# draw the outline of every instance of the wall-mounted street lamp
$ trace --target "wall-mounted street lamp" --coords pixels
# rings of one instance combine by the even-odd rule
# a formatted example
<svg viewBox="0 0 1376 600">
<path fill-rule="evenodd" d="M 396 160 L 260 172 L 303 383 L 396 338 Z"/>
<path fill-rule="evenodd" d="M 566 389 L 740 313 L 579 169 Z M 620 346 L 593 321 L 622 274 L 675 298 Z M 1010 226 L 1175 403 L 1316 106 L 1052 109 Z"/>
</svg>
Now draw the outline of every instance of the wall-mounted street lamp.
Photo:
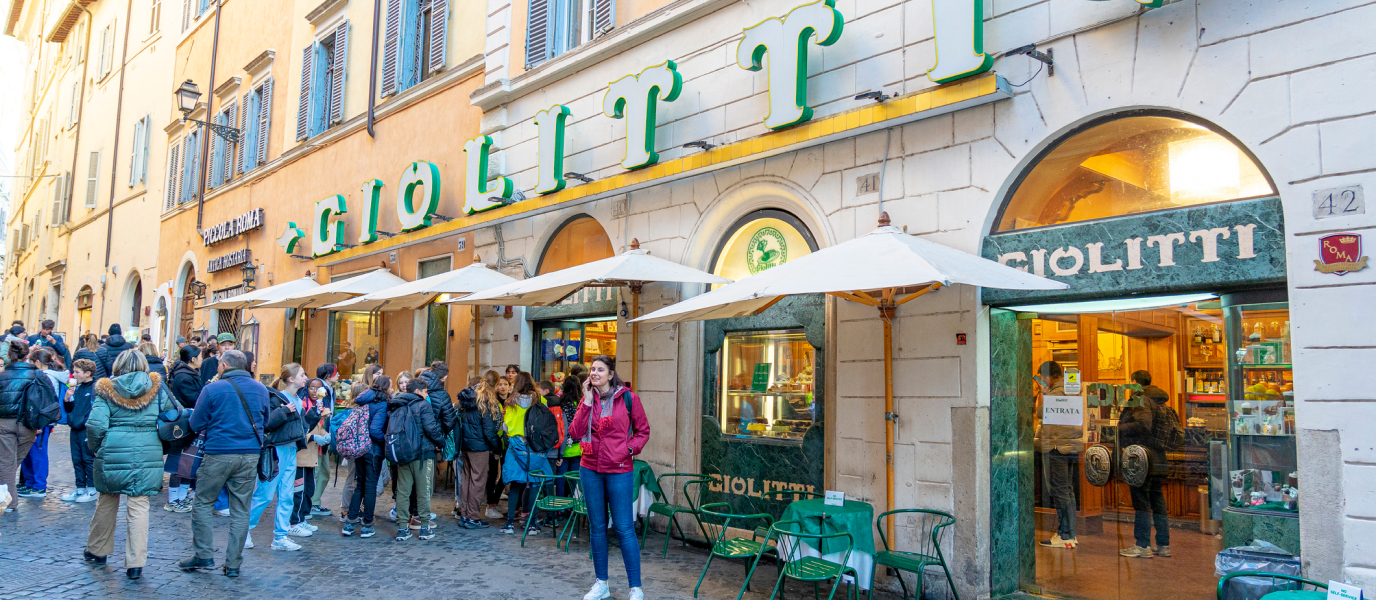
<svg viewBox="0 0 1376 600">
<path fill-rule="evenodd" d="M 881 91 L 869 91 L 855 96 L 855 100 L 862 100 L 869 99 L 881 103 L 896 96 L 897 95 L 892 96 L 886 95 Z"/>
<path fill-rule="evenodd" d="M 704 151 L 710 151 L 717 146 L 706 141 L 694 141 L 683 144 L 682 148 L 698 148 Z"/>
<path fill-rule="evenodd" d="M 199 300 L 205 300 L 206 284 L 194 279 L 188 283 L 188 287 L 194 297 Z"/>
<path fill-rule="evenodd" d="M 193 122 L 207 128 L 231 144 L 237 144 L 240 140 L 240 130 L 233 127 L 195 119 L 189 118 L 189 114 L 194 111 L 201 94 L 195 83 L 188 79 L 173 93 L 179 110 L 183 113 L 182 122 Z"/>
<path fill-rule="evenodd" d="M 577 172 L 566 172 L 563 177 L 567 180 L 575 180 L 580 181 L 583 183 L 590 183 L 594 181 L 591 177 Z"/>
<path fill-rule="evenodd" d="M 249 262 L 245 262 L 241 269 L 245 291 L 251 291 L 257 288 L 255 284 L 257 268 L 250 260 Z"/>
</svg>

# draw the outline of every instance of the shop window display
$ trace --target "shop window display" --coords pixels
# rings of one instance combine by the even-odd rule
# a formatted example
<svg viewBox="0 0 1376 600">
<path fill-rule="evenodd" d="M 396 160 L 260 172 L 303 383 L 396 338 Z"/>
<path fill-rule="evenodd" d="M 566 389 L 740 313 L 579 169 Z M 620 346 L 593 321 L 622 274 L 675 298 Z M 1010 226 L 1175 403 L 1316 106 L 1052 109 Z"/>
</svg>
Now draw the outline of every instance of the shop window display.
<svg viewBox="0 0 1376 600">
<path fill-rule="evenodd" d="M 590 319 L 572 319 L 549 324 L 540 328 L 539 373 L 541 380 L 560 383 L 575 363 L 590 365 L 593 358 L 599 355 L 617 356 L 617 322 L 615 318 L 594 318 Z"/>
<path fill-rule="evenodd" d="M 763 438 L 801 443 L 803 436 L 815 420 L 814 387 L 815 353 L 801 329 L 728 333 L 722 345 L 721 358 L 722 387 L 718 410 L 723 435 L 730 437 Z"/>
<path fill-rule="evenodd" d="M 341 379 L 361 379 L 365 367 L 369 364 L 381 362 L 380 351 L 381 347 L 380 332 L 375 322 L 370 322 L 369 314 L 364 312 L 341 312 L 335 311 L 330 313 L 328 356 L 334 361 L 337 366 Z"/>
</svg>

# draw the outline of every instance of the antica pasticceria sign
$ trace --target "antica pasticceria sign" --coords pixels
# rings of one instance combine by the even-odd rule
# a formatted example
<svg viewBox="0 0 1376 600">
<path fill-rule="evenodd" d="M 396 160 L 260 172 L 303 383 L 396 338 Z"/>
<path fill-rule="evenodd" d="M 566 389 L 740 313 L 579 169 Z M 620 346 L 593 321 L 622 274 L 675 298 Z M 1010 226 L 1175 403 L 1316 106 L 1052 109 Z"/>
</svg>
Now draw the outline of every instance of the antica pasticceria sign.
<svg viewBox="0 0 1376 600">
<path fill-rule="evenodd" d="M 809 46 L 830 46 L 840 39 L 845 21 L 834 0 L 819 0 L 798 6 L 781 17 L 772 17 L 744 30 L 736 55 L 738 67 L 751 71 L 762 71 L 768 54 L 768 111 L 760 117 L 768 128 L 781 129 L 812 119 L 813 111 L 807 103 Z M 621 167 L 630 170 L 651 166 L 660 159 L 655 151 L 658 105 L 677 101 L 685 84 L 673 60 L 665 60 L 609 83 L 602 106 L 605 117 L 626 121 L 625 152 Z M 926 74 L 934 82 L 945 83 L 984 73 L 992 67 L 993 57 L 983 53 L 983 0 L 933 0 L 935 63 Z M 470 215 L 511 203 L 515 183 L 508 177 L 489 178 L 488 159 L 494 140 L 486 134 L 465 142 L 466 183 L 461 211 Z M 537 194 L 550 194 L 564 189 L 565 126 L 572 113 L 568 106 L 557 104 L 534 114 L 533 122 L 537 127 Z M 430 226 L 430 217 L 439 209 L 440 173 L 432 162 L 418 161 L 407 166 L 398 185 L 396 207 L 404 232 Z M 340 251 L 345 247 L 343 216 L 349 211 L 344 195 L 332 195 L 318 202 L 310 224 L 311 253 L 317 257 Z M 369 244 L 377 240 L 376 224 L 382 180 L 370 179 L 363 184 L 363 220 L 359 244 Z M 292 221 L 277 241 L 289 255 L 309 233 Z"/>
<path fill-rule="evenodd" d="M 202 230 L 203 246 L 210 246 L 263 226 L 264 222 L 264 209 L 258 208 L 237 217 Z"/>
<path fill-rule="evenodd" d="M 1284 282 L 1286 270 L 1282 209 L 1278 197 L 1225 203 L 993 235 L 985 239 L 982 256 L 1015 268 L 1069 284 L 1069 290 L 1031 292 L 985 288 L 981 296 L 986 303 L 995 304 L 1080 300 L 1111 295 L 1175 293 L 1185 291 L 1221 291 L 1251 284 Z"/>
<path fill-rule="evenodd" d="M 243 264 L 249 261 L 250 255 L 250 250 L 246 248 L 221 256 L 210 258 L 207 265 L 207 272 L 214 272 L 226 269 Z"/>
</svg>

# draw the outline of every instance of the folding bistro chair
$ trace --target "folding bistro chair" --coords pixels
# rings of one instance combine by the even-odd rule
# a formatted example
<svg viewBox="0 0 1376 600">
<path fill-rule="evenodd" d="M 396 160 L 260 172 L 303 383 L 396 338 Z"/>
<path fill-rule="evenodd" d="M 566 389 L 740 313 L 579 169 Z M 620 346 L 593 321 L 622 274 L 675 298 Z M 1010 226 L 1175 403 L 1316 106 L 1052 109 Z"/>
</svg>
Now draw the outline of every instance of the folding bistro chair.
<svg viewBox="0 0 1376 600">
<path fill-rule="evenodd" d="M 748 524 L 763 520 L 766 527 L 773 525 L 774 518 L 767 513 L 747 514 L 736 514 L 729 512 L 730 504 L 722 502 L 703 505 L 699 509 L 699 521 L 707 535 L 712 547 L 700 578 L 694 590 L 695 599 L 714 557 L 745 559 L 746 577 L 736 600 L 739 600 L 749 588 L 750 580 L 761 556 L 766 553 L 776 553 L 776 549 L 767 544 L 767 535 L 763 540 L 758 534 L 758 529 L 754 530 L 750 539 L 739 537 L 727 538 L 734 521 L 738 529 L 745 529 L 741 522 Z M 752 565 L 751 558 L 755 559 Z"/>
<path fill-rule="evenodd" d="M 556 481 L 564 476 L 550 475 L 540 471 L 531 473 L 530 476 L 538 480 L 534 505 L 535 510 L 532 510 L 527 519 L 526 530 L 522 535 L 521 546 L 523 546 L 531 524 L 538 511 L 545 511 L 551 513 L 572 509 L 579 501 L 572 497 L 563 497 L 552 495 L 547 496 L 543 494 L 546 486 L 553 486 Z M 576 491 L 577 478 L 571 482 Z"/>
<path fill-rule="evenodd" d="M 577 492 L 580 484 L 580 474 L 576 471 L 571 471 L 562 475 L 570 486 L 573 502 L 569 507 L 570 515 L 565 524 L 563 530 L 556 541 L 556 548 L 559 540 L 563 540 L 566 553 L 571 542 L 578 529 L 577 522 L 581 519 L 584 523 L 588 523 L 588 515 L 586 506 L 582 495 Z"/>
<path fill-rule="evenodd" d="M 776 542 L 777 556 L 781 561 L 779 575 L 770 598 L 774 598 L 779 594 L 786 579 L 814 583 L 814 598 L 818 597 L 818 587 L 821 582 L 836 579 L 832 589 L 827 600 L 832 600 L 845 575 L 851 575 L 854 581 L 849 585 L 848 598 L 856 598 L 857 571 L 847 565 L 854 547 L 853 536 L 848 532 L 810 534 L 801 532 L 802 521 L 779 521 L 770 528 L 769 538 Z M 831 554 L 835 552 L 834 544 L 845 540 L 840 564 L 819 557 L 809 556 L 803 549 L 805 540 L 810 542 L 820 555 L 831 540 L 835 540 Z"/>
<path fill-rule="evenodd" d="M 685 478 L 689 479 L 683 486 L 683 496 L 688 506 L 668 503 L 662 493 L 655 493 L 656 501 L 649 508 L 650 513 L 666 516 L 669 520 L 669 524 L 666 528 L 662 557 L 667 557 L 667 547 L 674 527 L 678 526 L 682 543 L 687 546 L 686 534 L 681 525 L 677 525 L 676 515 L 680 513 L 690 515 L 698 524 L 701 532 L 702 526 L 698 511 L 698 502 L 701 497 L 702 488 L 713 480 L 705 475 L 692 473 L 667 473 L 659 476 L 657 481 L 661 490 L 664 489 L 664 479 L 668 478 L 672 479 Z M 641 545 L 643 550 L 649 531 L 648 518 L 643 529 Z M 707 538 L 705 530 L 702 535 Z"/>
<path fill-rule="evenodd" d="M 917 577 L 915 598 L 920 598 L 925 567 L 931 565 L 939 565 L 945 572 L 954 600 L 960 600 L 940 547 L 940 539 L 943 529 L 954 524 L 954 517 L 946 512 L 924 509 L 899 509 L 882 513 L 875 520 L 884 549 L 876 553 L 868 598 L 873 598 L 874 576 L 882 567 L 888 567 L 896 570 L 913 572 Z M 895 515 L 910 515 L 917 520 L 917 533 L 918 546 L 913 552 L 892 550 L 885 534 L 884 519 Z M 903 593 L 903 598 L 907 598 L 908 591 L 900 572 L 898 577 Z"/>
</svg>

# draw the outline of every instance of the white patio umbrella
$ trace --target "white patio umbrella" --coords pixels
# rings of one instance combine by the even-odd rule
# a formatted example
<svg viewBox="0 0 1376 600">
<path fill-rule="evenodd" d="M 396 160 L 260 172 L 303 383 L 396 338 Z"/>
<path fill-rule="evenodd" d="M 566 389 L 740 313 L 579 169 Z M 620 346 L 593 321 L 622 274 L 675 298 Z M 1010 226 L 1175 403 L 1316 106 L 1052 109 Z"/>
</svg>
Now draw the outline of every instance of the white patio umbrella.
<svg viewBox="0 0 1376 600">
<path fill-rule="evenodd" d="M 786 296 L 802 294 L 825 294 L 878 308 L 883 324 L 887 492 L 888 510 L 894 509 L 894 430 L 892 320 L 897 307 L 938 288 L 956 283 L 993 288 L 1027 290 L 1066 290 L 1066 285 L 904 233 L 901 229 L 891 226 L 887 213 L 881 213 L 878 229 L 857 238 L 812 253 L 744 279 L 662 309 L 636 320 L 646 322 L 674 322 L 735 317 L 758 314 Z M 891 540 L 893 523 L 889 522 Z"/>
<path fill-rule="evenodd" d="M 482 263 L 475 256 L 475 262 L 468 266 L 329 305 L 323 308 L 332 310 L 367 311 L 389 311 L 412 310 L 423 307 L 442 294 L 469 294 L 516 282 L 516 279 L 500 273 Z"/>
<path fill-rule="evenodd" d="M 231 310 L 252 308 L 264 303 L 279 300 L 288 296 L 312 289 L 321 286 L 314 279 L 307 277 L 306 277 L 251 291 L 243 294 L 204 305 L 198 308 L 209 308 Z"/>
<path fill-rule="evenodd" d="M 637 239 L 633 239 L 629 249 L 620 255 L 549 273 L 468 295 L 446 303 L 469 305 L 495 305 L 546 306 L 556 304 L 585 287 L 628 287 L 633 294 L 632 318 L 638 317 L 640 293 L 644 284 L 658 282 L 724 284 L 731 280 L 668 260 L 650 256 L 647 250 L 641 250 Z M 635 385 L 638 341 L 638 324 L 633 323 L 630 379 Z"/>
<path fill-rule="evenodd" d="M 368 273 L 301 291 L 278 300 L 258 305 L 254 308 L 292 308 L 296 309 L 317 308 L 359 296 L 406 284 L 407 282 L 384 268 L 379 268 Z"/>
</svg>

